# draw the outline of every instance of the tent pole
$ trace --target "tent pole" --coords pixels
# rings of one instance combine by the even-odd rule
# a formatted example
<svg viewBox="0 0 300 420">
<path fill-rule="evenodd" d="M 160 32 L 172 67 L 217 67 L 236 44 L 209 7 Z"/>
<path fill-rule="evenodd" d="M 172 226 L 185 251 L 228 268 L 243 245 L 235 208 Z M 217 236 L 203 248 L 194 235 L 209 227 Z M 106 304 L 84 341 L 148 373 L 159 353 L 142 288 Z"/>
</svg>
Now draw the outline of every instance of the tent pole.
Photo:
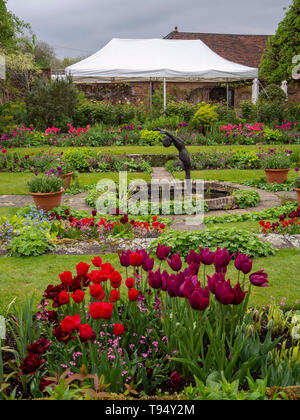
<svg viewBox="0 0 300 420">
<path fill-rule="evenodd" d="M 166 112 L 167 99 L 166 92 L 166 78 L 164 78 L 163 81 L 164 98 L 164 112 Z"/>
<path fill-rule="evenodd" d="M 227 102 L 227 110 L 229 107 L 229 84 L 227 81 L 226 88 Z"/>
<path fill-rule="evenodd" d="M 152 82 L 150 79 L 150 92 L 149 96 L 150 104 L 150 111 L 152 115 L 153 100 L 152 93 L 153 86 L 152 88 Z"/>
</svg>

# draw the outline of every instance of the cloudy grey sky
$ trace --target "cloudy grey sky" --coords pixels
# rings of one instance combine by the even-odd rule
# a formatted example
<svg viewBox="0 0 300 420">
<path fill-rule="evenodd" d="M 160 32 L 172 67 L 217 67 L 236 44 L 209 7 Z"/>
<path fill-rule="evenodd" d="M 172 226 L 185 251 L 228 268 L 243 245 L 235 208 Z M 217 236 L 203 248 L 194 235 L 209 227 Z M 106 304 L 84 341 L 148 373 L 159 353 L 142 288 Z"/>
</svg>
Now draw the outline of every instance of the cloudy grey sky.
<svg viewBox="0 0 300 420">
<path fill-rule="evenodd" d="M 113 38 L 161 38 L 173 30 L 174 26 L 178 26 L 179 31 L 192 32 L 255 34 L 273 34 L 285 13 L 283 9 L 291 4 L 293 0 L 155 0 L 28 0 L 8 0 L 7 7 L 18 16 L 30 24 L 40 40 L 45 41 L 54 47 L 58 57 L 72 57 L 88 55 L 97 51 Z"/>
</svg>

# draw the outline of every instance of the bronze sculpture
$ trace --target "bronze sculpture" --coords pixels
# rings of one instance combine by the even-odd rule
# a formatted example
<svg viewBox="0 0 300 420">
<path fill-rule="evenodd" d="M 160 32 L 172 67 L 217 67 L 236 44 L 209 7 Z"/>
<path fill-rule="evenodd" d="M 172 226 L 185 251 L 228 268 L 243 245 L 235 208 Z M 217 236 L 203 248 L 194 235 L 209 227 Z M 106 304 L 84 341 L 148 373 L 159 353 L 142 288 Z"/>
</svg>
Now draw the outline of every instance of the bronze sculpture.
<svg viewBox="0 0 300 420">
<path fill-rule="evenodd" d="M 183 140 L 178 137 L 175 136 L 166 131 L 159 128 L 158 128 L 154 131 L 158 131 L 162 134 L 165 134 L 166 136 L 163 140 L 163 146 L 166 147 L 170 147 L 172 142 L 179 152 L 179 158 L 183 164 L 184 168 L 186 174 L 185 179 L 191 179 L 191 160 L 188 152 L 186 148 Z"/>
</svg>

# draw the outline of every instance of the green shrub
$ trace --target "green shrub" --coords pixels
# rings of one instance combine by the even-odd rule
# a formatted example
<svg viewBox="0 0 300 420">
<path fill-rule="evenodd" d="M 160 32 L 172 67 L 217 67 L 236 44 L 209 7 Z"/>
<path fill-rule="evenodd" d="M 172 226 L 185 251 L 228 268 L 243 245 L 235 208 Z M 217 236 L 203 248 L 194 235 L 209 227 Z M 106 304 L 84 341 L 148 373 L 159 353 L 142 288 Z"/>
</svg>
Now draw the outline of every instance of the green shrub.
<svg viewBox="0 0 300 420">
<path fill-rule="evenodd" d="M 242 101 L 240 104 L 241 111 L 242 117 L 248 121 L 252 121 L 256 119 L 257 115 L 257 106 L 254 104 L 253 104 L 251 100 L 246 100 L 248 101 Z"/>
<path fill-rule="evenodd" d="M 213 123 L 218 121 L 219 117 L 217 111 L 217 106 L 215 105 L 210 105 L 209 103 L 201 102 L 198 106 L 198 110 L 193 117 L 191 122 L 192 126 L 198 129 L 207 130 Z"/>
<path fill-rule="evenodd" d="M 86 126 L 90 124 L 102 123 L 107 125 L 114 126 L 131 123 L 135 120 L 142 122 L 146 119 L 144 108 L 140 105 L 138 108 L 136 105 L 128 103 L 114 105 L 110 103 L 102 101 L 92 101 L 85 99 L 79 104 L 76 110 L 74 119 L 76 126 Z"/>
<path fill-rule="evenodd" d="M 281 87 L 275 84 L 271 84 L 269 85 L 263 89 L 261 91 L 259 95 L 259 100 L 261 101 L 265 101 L 271 103 L 278 102 L 276 103 L 281 103 L 281 104 L 285 102 L 287 98 Z"/>
<path fill-rule="evenodd" d="M 147 130 L 142 130 L 140 134 L 141 144 L 146 145 L 153 145 L 160 144 L 163 139 L 166 136 L 164 135 L 159 133 L 159 132 Z"/>
<path fill-rule="evenodd" d="M 27 93 L 25 98 L 28 122 L 36 127 L 44 129 L 55 124 L 55 123 L 63 121 L 72 121 L 74 115 L 78 97 L 77 89 L 73 85 L 72 81 L 69 77 L 67 80 L 37 80 L 34 84 L 31 90 Z"/>
<path fill-rule="evenodd" d="M 275 130 L 265 127 L 264 130 L 264 138 L 268 144 L 269 143 L 272 144 L 276 143 L 280 143 L 283 137 L 283 133 L 277 129 Z"/>
<path fill-rule="evenodd" d="M 22 233 L 18 236 L 12 239 L 7 248 L 10 256 L 14 257 L 33 256 L 39 256 L 51 251 L 55 248 L 53 244 L 50 243 L 47 237 L 44 232 L 39 231 L 27 230 Z"/>
<path fill-rule="evenodd" d="M 233 192 L 233 196 L 235 196 L 238 207 L 242 209 L 250 207 L 256 207 L 261 201 L 260 195 L 257 191 L 248 189 L 242 189 Z"/>
<path fill-rule="evenodd" d="M 176 101 L 170 101 L 167 105 L 165 114 L 169 117 L 174 116 L 176 116 L 180 118 L 182 123 L 183 122 L 190 122 L 190 121 L 197 110 L 197 106 L 194 104 L 190 103 L 186 101 L 174 102 Z"/>
<path fill-rule="evenodd" d="M 64 152 L 64 160 L 70 164 L 75 170 L 82 171 L 86 170 L 90 165 L 89 160 L 93 158 L 96 158 L 97 156 L 96 152 L 91 149 L 87 148 L 72 148 L 74 149 L 69 149 Z"/>
</svg>

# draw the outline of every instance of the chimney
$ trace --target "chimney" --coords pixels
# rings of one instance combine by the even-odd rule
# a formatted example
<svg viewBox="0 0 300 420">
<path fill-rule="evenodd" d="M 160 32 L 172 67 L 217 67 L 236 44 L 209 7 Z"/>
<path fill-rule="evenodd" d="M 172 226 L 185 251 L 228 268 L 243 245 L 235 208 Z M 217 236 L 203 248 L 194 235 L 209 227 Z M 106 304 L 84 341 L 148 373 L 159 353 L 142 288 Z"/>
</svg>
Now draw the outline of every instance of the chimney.
<svg viewBox="0 0 300 420">
<path fill-rule="evenodd" d="M 175 26 L 174 31 L 174 32 L 178 33 L 178 26 Z"/>
</svg>

